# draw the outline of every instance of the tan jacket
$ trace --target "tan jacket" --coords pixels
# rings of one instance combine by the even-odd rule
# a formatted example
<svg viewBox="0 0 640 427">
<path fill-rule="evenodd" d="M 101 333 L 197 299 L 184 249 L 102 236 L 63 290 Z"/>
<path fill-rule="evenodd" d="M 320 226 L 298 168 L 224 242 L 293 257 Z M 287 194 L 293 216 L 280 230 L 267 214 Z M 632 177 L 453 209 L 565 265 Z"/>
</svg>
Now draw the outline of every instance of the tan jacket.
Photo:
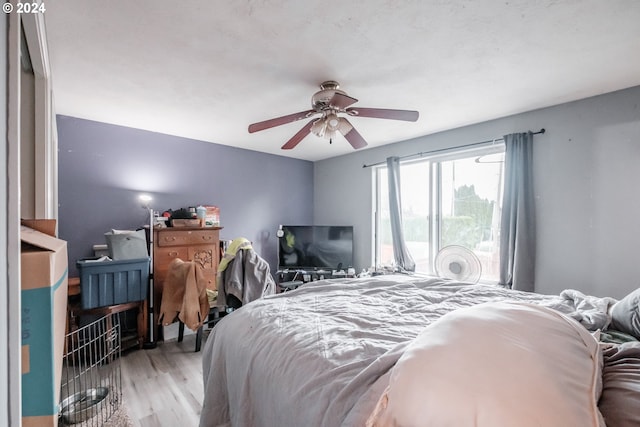
<svg viewBox="0 0 640 427">
<path fill-rule="evenodd" d="M 198 264 L 192 261 L 186 262 L 176 257 L 169 265 L 167 276 L 163 285 L 162 298 L 158 324 L 167 325 L 175 321 L 176 317 L 190 329 L 195 331 L 206 321 L 209 311 L 209 304 L 206 292 L 206 281 Z"/>
</svg>

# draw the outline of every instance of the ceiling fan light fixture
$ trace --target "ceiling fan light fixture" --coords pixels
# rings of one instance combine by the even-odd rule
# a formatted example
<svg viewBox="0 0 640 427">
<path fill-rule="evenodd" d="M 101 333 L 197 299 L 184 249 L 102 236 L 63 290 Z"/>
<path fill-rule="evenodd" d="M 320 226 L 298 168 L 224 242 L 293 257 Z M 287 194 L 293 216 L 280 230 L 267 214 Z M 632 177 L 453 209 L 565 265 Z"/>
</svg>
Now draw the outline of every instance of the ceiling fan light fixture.
<svg viewBox="0 0 640 427">
<path fill-rule="evenodd" d="M 334 131 L 338 130 L 338 129 L 340 122 L 339 117 L 334 113 L 330 113 L 326 115 L 325 121 L 326 125 L 329 130 Z"/>
<path fill-rule="evenodd" d="M 344 135 L 350 132 L 353 128 L 353 127 L 349 122 L 348 120 L 344 118 L 340 118 L 338 126 L 338 130 Z"/>
<path fill-rule="evenodd" d="M 326 128 L 326 124 L 324 118 L 320 118 L 314 122 L 311 128 L 311 132 L 315 135 L 322 138 L 325 134 Z"/>
<path fill-rule="evenodd" d="M 314 122 L 311 128 L 311 132 L 315 135 L 321 138 L 324 138 L 328 140 L 334 140 L 340 128 L 341 122 L 340 118 L 335 113 L 331 112 Z"/>
</svg>

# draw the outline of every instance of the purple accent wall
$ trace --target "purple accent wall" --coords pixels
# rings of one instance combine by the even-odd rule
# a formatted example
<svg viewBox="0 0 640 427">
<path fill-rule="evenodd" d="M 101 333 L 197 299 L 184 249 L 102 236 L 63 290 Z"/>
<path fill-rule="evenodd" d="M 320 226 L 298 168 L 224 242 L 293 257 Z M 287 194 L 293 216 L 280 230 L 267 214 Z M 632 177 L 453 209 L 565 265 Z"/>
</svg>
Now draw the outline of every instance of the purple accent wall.
<svg viewBox="0 0 640 427">
<path fill-rule="evenodd" d="M 160 211 L 207 204 L 218 206 L 221 211 L 221 239 L 245 237 L 253 242 L 254 249 L 266 259 L 274 272 L 277 265 L 277 238 L 275 234 L 279 224 L 313 224 L 313 163 L 269 154 L 141 130 L 59 115 L 57 119 L 59 152 L 59 236 L 68 242 L 70 276 L 77 275 L 75 260 L 93 255 L 92 245 L 105 243 L 104 233 L 112 229 L 135 229 L 148 223 L 148 214 L 137 198 L 142 192 L 153 196 L 152 207 Z"/>
</svg>

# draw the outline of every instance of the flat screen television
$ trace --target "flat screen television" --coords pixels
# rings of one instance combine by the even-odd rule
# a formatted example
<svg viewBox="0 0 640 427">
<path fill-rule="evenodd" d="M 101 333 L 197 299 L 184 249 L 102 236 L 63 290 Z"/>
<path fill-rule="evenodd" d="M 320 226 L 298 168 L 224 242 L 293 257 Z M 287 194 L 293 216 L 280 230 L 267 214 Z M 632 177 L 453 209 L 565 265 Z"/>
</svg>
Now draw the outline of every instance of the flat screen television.
<svg viewBox="0 0 640 427">
<path fill-rule="evenodd" d="M 353 226 L 309 226 L 287 225 L 282 227 L 283 234 L 279 239 L 278 254 L 280 270 L 290 269 L 311 270 L 327 270 L 346 269 L 353 266 Z"/>
</svg>

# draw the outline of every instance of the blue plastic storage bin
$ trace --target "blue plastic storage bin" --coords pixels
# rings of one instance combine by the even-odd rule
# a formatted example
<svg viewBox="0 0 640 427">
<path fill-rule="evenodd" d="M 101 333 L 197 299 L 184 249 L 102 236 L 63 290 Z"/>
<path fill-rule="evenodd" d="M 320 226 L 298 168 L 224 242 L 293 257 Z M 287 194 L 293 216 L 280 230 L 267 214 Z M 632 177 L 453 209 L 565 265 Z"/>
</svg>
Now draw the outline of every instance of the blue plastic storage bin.
<svg viewBox="0 0 640 427">
<path fill-rule="evenodd" d="M 76 263 L 80 275 L 81 303 L 83 309 L 88 309 L 144 300 L 147 296 L 149 285 L 149 258 L 112 261 L 102 261 L 80 260 Z"/>
</svg>

